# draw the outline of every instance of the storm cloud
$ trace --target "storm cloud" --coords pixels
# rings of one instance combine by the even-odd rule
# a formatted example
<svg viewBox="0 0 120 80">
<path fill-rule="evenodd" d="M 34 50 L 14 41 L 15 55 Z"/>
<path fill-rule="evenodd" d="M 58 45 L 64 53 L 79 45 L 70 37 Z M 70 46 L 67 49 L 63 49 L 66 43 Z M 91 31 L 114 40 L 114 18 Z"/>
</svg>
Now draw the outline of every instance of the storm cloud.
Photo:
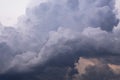
<svg viewBox="0 0 120 80">
<path fill-rule="evenodd" d="M 112 79 L 108 76 L 115 75 L 116 79 L 117 80 L 120 78 L 119 75 L 114 73 L 107 64 L 109 63 L 114 64 L 120 65 L 119 63 L 120 49 L 120 30 L 119 17 L 117 11 L 119 12 L 119 8 L 115 6 L 118 1 L 110 0 L 59 0 L 61 1 L 55 0 L 46 0 L 42 2 L 38 1 L 37 5 L 33 6 L 29 6 L 26 10 L 26 14 L 19 17 L 18 21 L 15 27 L 7 26 L 0 24 L 0 79 L 5 80 L 74 80 L 75 74 L 79 74 L 79 71 L 75 67 L 75 63 L 79 62 L 79 57 L 93 58 L 97 58 L 97 59 L 101 58 L 104 65 L 101 69 L 101 71 L 98 70 L 101 68 L 97 67 L 102 64 L 93 66 L 89 66 L 86 69 L 86 74 L 82 75 L 78 80 L 82 80 L 86 79 L 90 76 L 89 80 L 96 80 L 96 78 L 91 77 L 95 74 L 97 78 L 104 80 L 108 80 Z M 103 74 L 106 69 L 108 70 L 105 74 Z M 113 57 L 108 59 L 104 57 Z M 117 58 L 114 56 L 118 56 Z"/>
</svg>

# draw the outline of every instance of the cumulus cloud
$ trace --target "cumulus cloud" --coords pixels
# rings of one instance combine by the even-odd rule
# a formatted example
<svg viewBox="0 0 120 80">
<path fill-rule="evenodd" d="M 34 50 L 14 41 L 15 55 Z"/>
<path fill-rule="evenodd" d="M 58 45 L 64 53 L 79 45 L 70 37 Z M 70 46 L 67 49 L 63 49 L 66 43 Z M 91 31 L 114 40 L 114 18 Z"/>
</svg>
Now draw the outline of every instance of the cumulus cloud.
<svg viewBox="0 0 120 80">
<path fill-rule="evenodd" d="M 16 25 L 18 27 L 12 27 L 1 25 L 0 23 L 0 70 L 1 76 L 0 74 L 0 79 L 8 80 L 10 78 L 14 80 L 40 80 L 38 79 L 45 80 L 68 80 L 68 79 L 72 80 L 74 75 L 78 73 L 74 67 L 74 63 L 78 61 L 80 56 L 87 57 L 87 58 L 91 57 L 92 58 L 97 57 L 95 58 L 103 57 L 108 56 L 106 57 L 113 56 L 120 56 L 120 35 L 119 37 L 120 29 L 119 18 L 115 10 L 117 10 L 115 1 L 113 0 L 60 0 L 58 3 L 58 0 L 45 0 L 42 2 L 38 2 L 35 6 L 31 6 L 26 9 L 26 15 L 20 16 Z M 96 74 L 95 70 L 99 71 L 101 76 L 97 75 L 101 78 L 102 72 L 100 72 L 98 66 L 94 65 L 95 69 L 94 70 L 93 66 L 88 68 L 86 73 L 85 76 L 88 76 L 92 73 L 91 71 L 91 70 L 95 71 L 93 73 Z M 111 58 L 113 59 L 103 59 L 103 61 L 115 62 L 120 59 Z M 114 73 L 110 70 L 108 70 L 108 73 L 104 73 L 108 75 L 109 71 L 112 75 Z M 106 69 L 106 66 L 102 66 L 104 67 L 100 70 L 103 71 Z M 108 64 L 107 67 L 109 67 Z M 86 77 L 85 78 L 82 79 L 86 79 Z M 103 78 L 105 77 L 104 75 Z"/>
<path fill-rule="evenodd" d="M 79 73 L 74 75 L 73 80 L 97 80 L 95 79 L 102 80 L 116 80 L 120 79 L 120 75 L 119 70 L 120 72 L 120 66 L 119 65 L 109 64 L 109 62 L 105 63 L 107 62 L 104 62 L 104 59 L 107 59 L 107 57 L 97 58 L 84 58 L 82 57 L 80 58 L 78 63 L 76 63 L 76 67 L 78 71 L 78 72 Z"/>
</svg>

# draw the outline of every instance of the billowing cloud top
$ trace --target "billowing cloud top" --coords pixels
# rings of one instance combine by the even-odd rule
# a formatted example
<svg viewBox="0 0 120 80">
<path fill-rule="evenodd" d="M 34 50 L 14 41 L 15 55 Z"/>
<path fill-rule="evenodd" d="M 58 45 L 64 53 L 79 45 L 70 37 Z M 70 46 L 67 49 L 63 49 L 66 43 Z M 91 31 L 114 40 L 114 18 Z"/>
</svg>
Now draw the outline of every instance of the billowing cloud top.
<svg viewBox="0 0 120 80">
<path fill-rule="evenodd" d="M 109 64 L 107 63 L 114 64 L 118 64 L 119 59 L 114 56 L 120 56 L 120 38 L 119 33 L 120 35 L 119 13 L 116 12 L 119 11 L 118 5 L 116 8 L 116 3 L 118 0 L 116 2 L 113 0 L 59 0 L 61 1 L 55 0 L 46 0 L 42 2 L 41 1 L 36 4 L 36 5 L 31 7 L 31 6 L 26 9 L 26 14 L 20 17 L 19 16 L 18 23 L 15 25 L 18 27 L 4 27 L 4 25 L 0 24 L 0 74 L 0 79 L 7 80 L 11 79 L 14 80 L 69 80 L 74 80 L 86 79 L 93 68 L 95 67 L 92 67 L 88 68 L 88 74 L 84 75 L 82 76 L 84 77 L 79 76 L 77 79 L 72 77 L 79 72 L 75 70 L 74 66 L 75 62 L 77 62 L 80 56 L 88 58 L 96 58 L 103 62 L 104 63 L 98 64 L 100 65 Z M 119 76 L 117 73 L 117 75 L 110 71 L 111 74 L 115 74 L 111 77 Z M 102 77 L 102 71 L 99 76 Z M 110 78 L 104 78 L 105 80 L 108 79 L 110 80 Z M 106 58 L 104 57 L 111 57 L 110 59 Z M 103 70 L 102 68 L 103 72 L 106 68 L 106 67 Z M 107 66 L 107 67 L 111 68 L 108 65 Z M 105 75 L 109 73 L 110 72 L 106 73 L 105 74 Z M 117 79 L 116 80 L 120 77 L 116 77 Z M 96 68 L 94 69 L 98 69 L 100 68 Z M 93 80 L 95 79 L 90 79 Z"/>
</svg>

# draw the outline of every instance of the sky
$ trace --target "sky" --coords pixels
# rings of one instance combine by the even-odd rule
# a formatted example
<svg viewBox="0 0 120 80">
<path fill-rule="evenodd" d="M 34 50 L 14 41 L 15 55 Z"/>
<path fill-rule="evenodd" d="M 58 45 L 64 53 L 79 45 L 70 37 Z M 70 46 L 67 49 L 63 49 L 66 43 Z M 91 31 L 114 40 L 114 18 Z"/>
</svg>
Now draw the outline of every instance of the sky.
<svg viewBox="0 0 120 80">
<path fill-rule="evenodd" d="M 30 1 L 31 0 L 0 0 L 0 21 L 3 25 L 10 26 L 11 26 L 17 23 L 17 18 L 22 15 L 25 14 L 25 11 Z"/>
<path fill-rule="evenodd" d="M 0 40 L 0 80 L 119 80 L 120 78 L 120 34 L 120 6 L 119 4 L 120 0 L 18 0 L 0 0 Z"/>
</svg>

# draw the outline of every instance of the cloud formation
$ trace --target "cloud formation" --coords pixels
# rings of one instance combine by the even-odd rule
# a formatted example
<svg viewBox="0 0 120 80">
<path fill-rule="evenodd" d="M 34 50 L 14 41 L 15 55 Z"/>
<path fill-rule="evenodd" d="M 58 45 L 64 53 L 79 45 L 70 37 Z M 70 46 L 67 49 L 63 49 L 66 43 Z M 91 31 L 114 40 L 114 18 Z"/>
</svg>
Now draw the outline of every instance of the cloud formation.
<svg viewBox="0 0 120 80">
<path fill-rule="evenodd" d="M 95 79 L 102 80 L 116 80 L 120 79 L 120 71 L 119 73 L 120 69 L 120 66 L 112 64 L 107 64 L 110 62 L 105 63 L 107 62 L 104 62 L 104 59 L 109 59 L 104 57 L 105 58 L 83 58 L 81 57 L 79 61 L 76 65 L 78 65 L 76 67 L 78 71 L 78 74 L 74 75 L 74 79 L 72 80 L 97 80 Z"/>
<path fill-rule="evenodd" d="M 18 20 L 17 27 L 11 27 L 2 25 L 0 24 L 0 74 L 0 79 L 8 80 L 10 78 L 13 80 L 68 80 L 68 79 L 72 80 L 74 75 L 78 73 L 78 71 L 74 68 L 75 66 L 75 62 L 78 62 L 80 56 L 88 58 L 104 58 L 106 55 L 107 57 L 114 56 L 120 56 L 120 35 L 119 37 L 120 30 L 119 17 L 117 16 L 115 4 L 116 6 L 116 4 L 114 0 L 61 0 L 58 2 L 58 0 L 46 0 L 42 2 L 41 2 L 35 6 L 31 6 L 26 9 L 26 15 L 21 16 Z M 95 70 L 98 70 L 98 74 L 100 72 L 100 75 L 96 75 L 99 77 L 103 76 L 103 79 L 105 76 L 99 71 L 99 67 L 95 65 L 96 66 L 88 67 L 86 74 L 82 76 L 84 77 L 81 79 L 85 79 L 87 78 L 83 76 L 88 76 L 92 73 L 91 71 L 96 74 Z M 104 62 L 107 61 L 106 64 L 111 63 L 118 64 L 117 60 L 120 60 L 117 58 L 112 58 L 108 59 L 103 59 Z M 104 74 L 109 76 L 109 74 L 107 73 L 115 74 L 110 70 L 107 71 L 109 72 Z M 106 65 L 100 70 L 104 71 L 108 65 L 106 67 Z"/>
</svg>

